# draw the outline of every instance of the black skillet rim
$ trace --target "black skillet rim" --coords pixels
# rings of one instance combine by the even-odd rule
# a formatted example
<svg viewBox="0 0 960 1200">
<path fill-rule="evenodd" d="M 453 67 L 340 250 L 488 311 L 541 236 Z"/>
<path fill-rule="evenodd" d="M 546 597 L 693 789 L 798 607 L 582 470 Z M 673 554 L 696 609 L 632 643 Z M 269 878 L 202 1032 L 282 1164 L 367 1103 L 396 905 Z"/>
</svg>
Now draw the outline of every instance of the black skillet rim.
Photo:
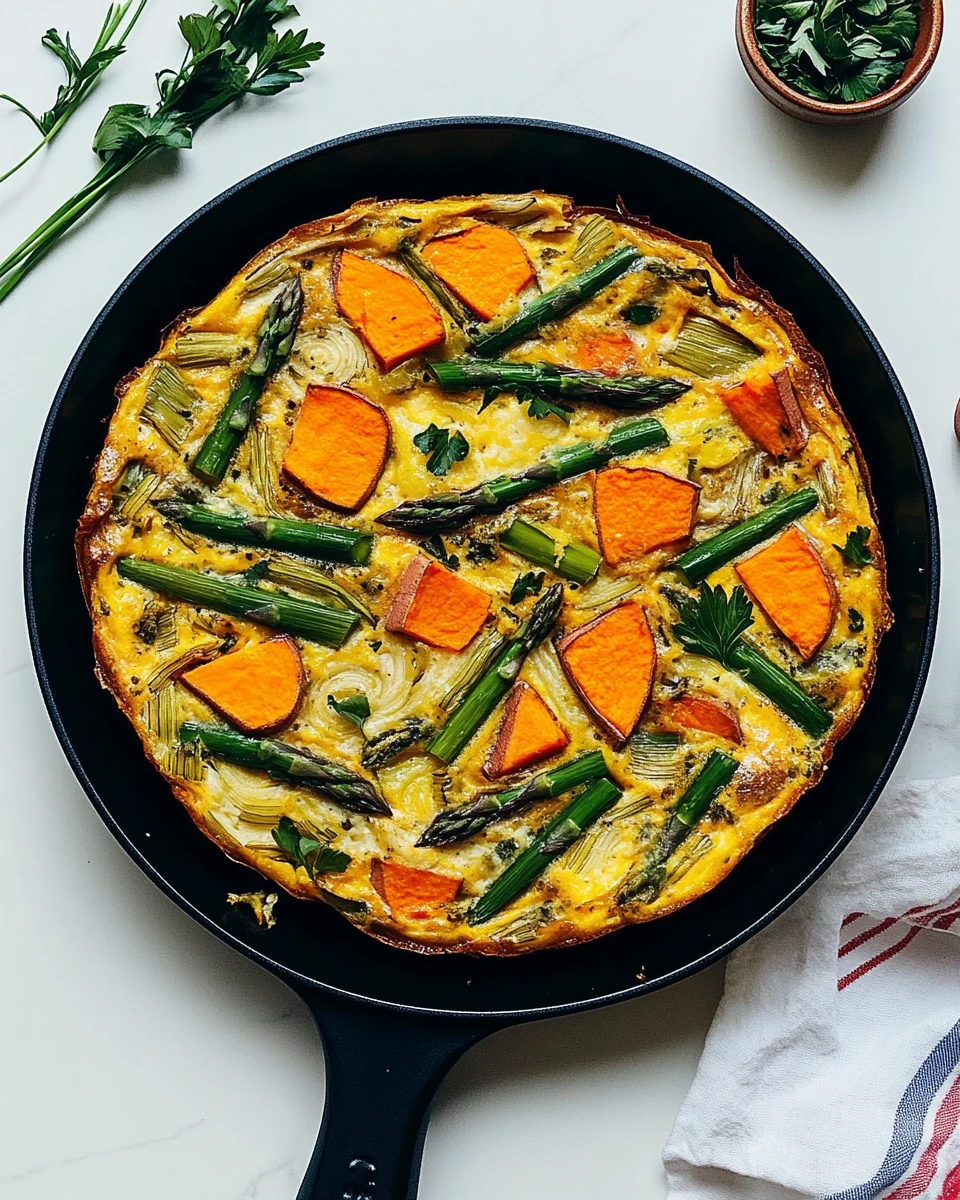
<svg viewBox="0 0 960 1200">
<path fill-rule="evenodd" d="M 423 119 L 374 127 L 323 142 L 267 166 L 231 186 L 176 226 L 133 268 L 100 311 L 67 368 L 44 425 L 31 478 L 24 537 L 24 592 L 31 651 L 42 695 L 55 732 L 75 776 L 103 822 L 130 857 L 172 901 L 222 941 L 302 991 L 308 989 L 369 1007 L 404 1014 L 507 1024 L 591 1010 L 654 992 L 695 974 L 729 954 L 779 917 L 827 870 L 853 838 L 880 795 L 902 751 L 916 717 L 932 659 L 939 604 L 940 578 L 940 545 L 936 501 L 929 466 L 916 422 L 899 380 L 873 332 L 847 294 L 819 262 L 790 233 L 743 196 L 706 173 L 664 153 L 631 140 L 585 127 L 531 118 L 466 116 Z M 819 275 L 840 300 L 881 365 L 890 382 L 911 440 L 923 486 L 930 553 L 929 604 L 917 677 L 901 728 L 875 783 L 845 830 L 825 855 L 783 899 L 736 936 L 674 972 L 620 991 L 557 1005 L 513 1010 L 448 1010 L 391 1003 L 318 982 L 269 958 L 217 924 L 175 889 L 128 838 L 99 797 L 70 741 L 46 669 L 38 631 L 32 584 L 34 523 L 42 463 L 66 393 L 91 341 L 134 281 L 187 227 L 249 185 L 300 160 L 327 151 L 396 134 L 450 126 L 468 128 L 525 127 L 577 135 L 648 155 L 718 190 L 772 230 Z"/>
</svg>

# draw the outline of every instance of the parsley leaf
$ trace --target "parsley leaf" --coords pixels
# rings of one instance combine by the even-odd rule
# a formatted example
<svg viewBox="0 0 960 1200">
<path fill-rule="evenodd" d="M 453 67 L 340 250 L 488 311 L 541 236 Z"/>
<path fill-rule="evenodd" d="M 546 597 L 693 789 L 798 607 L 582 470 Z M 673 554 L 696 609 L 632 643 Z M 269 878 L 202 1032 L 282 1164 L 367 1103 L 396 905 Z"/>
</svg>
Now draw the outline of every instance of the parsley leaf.
<svg viewBox="0 0 960 1200">
<path fill-rule="evenodd" d="M 538 595 L 542 588 L 546 572 L 538 571 L 518 576 L 511 589 L 508 603 L 517 604 L 529 595 Z"/>
<path fill-rule="evenodd" d="M 720 584 L 713 588 L 708 584 L 702 584 L 696 600 L 678 601 L 677 606 L 682 620 L 674 626 L 674 632 L 688 652 L 711 658 L 723 665 L 727 664 L 732 650 L 740 637 L 753 623 L 753 607 L 743 588 L 737 584 L 728 598 Z"/>
<path fill-rule="evenodd" d="M 566 424 L 569 424 L 569 415 L 574 411 L 571 407 L 560 402 L 540 396 L 533 396 L 530 400 L 527 410 L 529 416 L 538 420 L 542 420 L 549 416 L 556 416 Z"/>
<path fill-rule="evenodd" d="M 9 102 L 30 119 L 41 135 L 42 141 L 22 160 L 0 177 L 0 182 L 12 175 L 42 147 L 53 140 L 112 62 L 126 50 L 125 42 L 144 9 L 146 0 L 140 0 L 125 28 L 120 28 L 134 0 L 110 5 L 96 41 L 87 59 L 82 62 L 72 46 L 70 34 L 61 35 L 55 28 L 47 29 L 40 43 L 59 60 L 67 78 L 58 88 L 52 107 L 38 116 L 19 101 L 8 95 L 0 95 L 0 99 Z"/>
<path fill-rule="evenodd" d="M 849 533 L 843 546 L 834 544 L 834 548 L 838 550 L 850 565 L 857 568 L 861 568 L 873 562 L 875 557 L 869 547 L 869 541 L 872 531 L 867 527 L 858 526 L 855 530 Z"/>
<path fill-rule="evenodd" d="M 919 28 L 920 0 L 755 0 L 755 29 L 764 58 L 786 83 L 814 98 L 835 102 L 857 102 L 879 94 L 897 83 L 915 46 Z"/>
<path fill-rule="evenodd" d="M 448 553 L 442 538 L 439 534 L 434 534 L 421 543 L 422 548 L 429 554 L 440 561 L 452 571 L 458 571 L 460 566 L 460 560 L 458 555 Z"/>
<path fill-rule="evenodd" d="M 282 852 L 298 867 L 304 867 L 312 882 L 318 874 L 344 871 L 353 859 L 344 852 L 333 849 L 317 839 L 303 833 L 290 818 L 285 816 L 280 818 L 278 826 L 272 830 L 273 839 Z"/>
<path fill-rule="evenodd" d="M 362 693 L 358 693 L 338 701 L 332 694 L 328 695 L 327 703 L 331 710 L 357 726 L 362 732 L 365 720 L 369 718 L 371 712 L 368 697 Z"/>
<path fill-rule="evenodd" d="M 464 459 L 469 451 L 469 444 L 461 432 L 441 429 L 432 422 L 427 428 L 414 436 L 413 441 L 416 448 L 429 457 L 426 466 L 431 473 L 438 477 L 446 475 L 455 463 Z"/>
<path fill-rule="evenodd" d="M 861 613 L 856 609 L 852 607 L 848 609 L 848 618 L 849 628 L 851 633 L 858 633 L 864 630 L 864 619 Z"/>
</svg>

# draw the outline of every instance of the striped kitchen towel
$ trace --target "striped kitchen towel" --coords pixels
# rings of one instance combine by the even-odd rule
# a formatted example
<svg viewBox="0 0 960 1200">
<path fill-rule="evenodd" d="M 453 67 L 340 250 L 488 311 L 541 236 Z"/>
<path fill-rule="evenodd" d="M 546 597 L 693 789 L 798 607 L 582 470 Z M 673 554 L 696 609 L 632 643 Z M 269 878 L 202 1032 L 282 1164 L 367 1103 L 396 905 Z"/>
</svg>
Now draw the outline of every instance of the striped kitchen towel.
<svg viewBox="0 0 960 1200">
<path fill-rule="evenodd" d="M 770 927 L 729 958 L 723 996 L 695 1078 L 663 1154 L 673 1200 L 960 1200 L 960 937 L 960 874 L 960 777 L 928 783 L 890 785 L 855 840 L 821 881 Z"/>
</svg>

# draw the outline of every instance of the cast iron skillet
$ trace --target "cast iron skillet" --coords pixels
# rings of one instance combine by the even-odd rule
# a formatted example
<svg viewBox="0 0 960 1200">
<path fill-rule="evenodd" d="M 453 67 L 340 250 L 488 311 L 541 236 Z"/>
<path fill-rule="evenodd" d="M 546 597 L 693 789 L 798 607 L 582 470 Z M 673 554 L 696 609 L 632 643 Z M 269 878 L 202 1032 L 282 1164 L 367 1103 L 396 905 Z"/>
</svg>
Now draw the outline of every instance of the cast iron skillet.
<svg viewBox="0 0 960 1200">
<path fill-rule="evenodd" d="M 26 526 L 26 604 L 36 668 L 54 727 L 79 780 L 105 822 L 130 855 L 173 900 L 219 937 L 286 981 L 306 1000 L 316 1017 L 326 1052 L 328 1097 L 320 1137 L 298 1200 L 406 1200 L 414 1196 L 428 1105 L 445 1072 L 473 1042 L 508 1024 L 596 1007 L 659 989 L 714 962 L 773 920 L 825 870 L 863 821 L 899 755 L 915 714 L 930 660 L 938 595 L 938 538 L 933 490 L 917 429 L 900 385 L 868 327 L 835 282 L 787 233 L 742 198 L 703 174 L 650 149 L 596 132 L 528 120 L 454 119 L 393 126 L 334 140 L 270 167 L 226 192 L 176 229 L 127 278 L 95 322 L 64 377 L 45 428 L 33 477 Z M 226 893 L 258 888 L 259 876 L 229 861 L 198 832 L 142 755 L 138 738 L 93 676 L 89 625 L 77 579 L 71 542 L 119 379 L 155 351 L 160 330 L 186 307 L 207 301 L 258 249 L 296 224 L 343 209 L 358 197 L 435 197 L 453 193 L 521 191 L 535 187 L 572 194 L 583 204 L 610 205 L 620 193 L 629 207 L 677 233 L 709 241 L 728 268 L 736 254 L 750 276 L 773 291 L 823 354 L 872 472 L 897 621 L 880 649 L 876 685 L 858 724 L 839 748 L 827 776 L 718 888 L 673 916 L 574 948 L 506 960 L 417 955 L 370 940 L 324 905 L 281 899 L 277 927 L 267 932 L 225 901 Z"/>
</svg>

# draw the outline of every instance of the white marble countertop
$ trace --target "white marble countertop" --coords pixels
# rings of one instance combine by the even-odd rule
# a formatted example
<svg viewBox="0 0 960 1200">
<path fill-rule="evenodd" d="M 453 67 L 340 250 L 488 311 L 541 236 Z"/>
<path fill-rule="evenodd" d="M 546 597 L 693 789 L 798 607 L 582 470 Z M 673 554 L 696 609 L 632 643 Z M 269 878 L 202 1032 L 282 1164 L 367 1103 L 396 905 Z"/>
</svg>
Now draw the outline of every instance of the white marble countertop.
<svg viewBox="0 0 960 1200">
<path fill-rule="evenodd" d="M 753 90 L 740 66 L 733 39 L 733 0 L 488 0 L 483 6 L 424 0 L 358 5 L 299 0 L 305 21 L 329 50 L 305 86 L 212 121 L 176 164 L 146 171 L 58 250 L 0 310 L 5 467 L 0 473 L 0 539 L 9 577 L 0 597 L 0 750 L 5 834 L 0 844 L 0 1059 L 2 1066 L 1 1200 L 162 1200 L 292 1200 L 312 1147 L 323 1103 L 322 1053 L 308 1013 L 286 988 L 193 924 L 139 873 L 100 823 L 66 766 L 47 720 L 30 665 L 19 578 L 22 520 L 31 466 L 45 415 L 64 369 L 92 319 L 128 270 L 177 222 L 233 182 L 279 157 L 345 132 L 404 119 L 451 114 L 532 115 L 603 129 L 652 145 L 704 169 L 749 197 L 793 232 L 844 285 L 880 338 L 911 398 L 930 455 L 945 533 L 945 616 L 925 705 L 900 769 L 918 777 L 960 771 L 957 674 L 960 662 L 950 603 L 960 594 L 951 518 L 960 514 L 960 477 L 950 418 L 960 387 L 960 244 L 956 221 L 960 176 L 960 39 L 949 22 L 941 61 L 923 90 L 894 117 L 854 130 L 828 131 L 801 126 L 776 113 Z M 442 1089 L 425 1148 L 421 1200 L 524 1200 L 534 1192 L 565 1200 L 601 1193 L 608 1200 L 665 1195 L 659 1152 L 690 1078 L 722 984 L 719 967 L 666 993 L 609 1010 L 505 1032 L 469 1052 Z M 187 0 L 151 0 L 133 44 L 53 149 L 0 191 L 0 250 L 14 245 L 91 174 L 90 138 L 107 103 L 149 99 L 153 72 L 180 59 L 176 20 Z M 37 45 L 46 27 L 70 28 L 81 49 L 93 40 L 107 0 L 37 0 L 4 6 L 0 87 L 42 109 L 59 83 L 58 67 Z M 0 111 L 0 162 L 32 144 L 25 120 Z M 538 50 L 519 31 L 536 31 Z"/>
</svg>

